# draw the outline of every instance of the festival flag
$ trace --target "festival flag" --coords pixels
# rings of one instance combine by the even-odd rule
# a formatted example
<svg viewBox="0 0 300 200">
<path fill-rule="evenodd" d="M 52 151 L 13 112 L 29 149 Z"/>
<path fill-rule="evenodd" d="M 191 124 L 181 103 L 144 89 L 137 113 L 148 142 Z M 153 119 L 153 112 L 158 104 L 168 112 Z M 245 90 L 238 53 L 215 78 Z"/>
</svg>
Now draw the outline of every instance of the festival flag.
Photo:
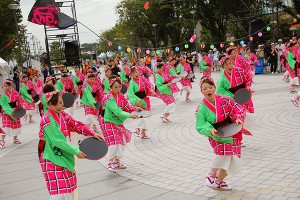
<svg viewBox="0 0 300 200">
<path fill-rule="evenodd" d="M 58 9 L 55 4 L 55 1 L 53 0 L 37 0 L 33 6 L 28 16 L 28 21 L 29 21 L 36 24 L 49 26 L 52 27 L 58 27 L 59 24 Z"/>
</svg>

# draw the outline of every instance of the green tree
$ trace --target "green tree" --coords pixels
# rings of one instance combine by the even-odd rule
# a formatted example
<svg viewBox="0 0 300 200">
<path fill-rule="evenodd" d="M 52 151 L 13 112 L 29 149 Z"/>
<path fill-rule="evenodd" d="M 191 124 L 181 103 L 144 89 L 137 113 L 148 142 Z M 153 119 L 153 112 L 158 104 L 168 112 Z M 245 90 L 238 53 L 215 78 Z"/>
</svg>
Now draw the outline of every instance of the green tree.
<svg viewBox="0 0 300 200">
<path fill-rule="evenodd" d="M 50 46 L 50 54 L 51 60 L 55 60 L 55 62 L 51 64 L 59 64 L 64 62 L 65 61 L 64 58 L 63 52 L 61 48 L 61 46 L 59 42 L 60 41 L 53 41 Z"/>
<path fill-rule="evenodd" d="M 18 55 L 14 54 L 13 55 L 13 51 L 16 47 L 18 43 L 17 42 L 16 31 L 15 20 L 15 16 L 13 11 L 9 9 L 8 10 L 8 5 L 12 3 L 12 1 L 10 0 L 1 0 L 0 3 L 0 25 L 1 23 L 0 30 L 0 49 L 2 49 L 0 52 L 0 56 L 7 60 L 9 60 L 15 58 L 16 59 Z M 18 10 L 16 10 L 17 21 L 20 31 L 20 24 L 22 20 L 22 16 L 21 11 L 19 8 Z M 3 49 L 2 48 L 6 46 L 12 39 L 16 40 L 9 46 Z M 15 0 L 15 4 L 20 4 L 20 0 Z"/>
</svg>

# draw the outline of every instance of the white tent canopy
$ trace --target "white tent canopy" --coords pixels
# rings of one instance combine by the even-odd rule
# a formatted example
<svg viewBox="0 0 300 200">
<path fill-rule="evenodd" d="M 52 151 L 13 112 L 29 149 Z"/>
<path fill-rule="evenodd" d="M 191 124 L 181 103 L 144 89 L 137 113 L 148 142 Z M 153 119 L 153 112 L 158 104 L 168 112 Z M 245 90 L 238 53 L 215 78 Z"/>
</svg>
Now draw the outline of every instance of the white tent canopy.
<svg viewBox="0 0 300 200">
<path fill-rule="evenodd" d="M 0 91 L 2 94 L 3 88 L 3 82 L 4 80 L 9 78 L 9 75 L 11 71 L 11 69 L 6 61 L 4 60 L 0 57 Z"/>
<path fill-rule="evenodd" d="M 3 68 L 8 67 L 8 63 L 3 59 L 0 57 L 0 67 Z"/>
</svg>

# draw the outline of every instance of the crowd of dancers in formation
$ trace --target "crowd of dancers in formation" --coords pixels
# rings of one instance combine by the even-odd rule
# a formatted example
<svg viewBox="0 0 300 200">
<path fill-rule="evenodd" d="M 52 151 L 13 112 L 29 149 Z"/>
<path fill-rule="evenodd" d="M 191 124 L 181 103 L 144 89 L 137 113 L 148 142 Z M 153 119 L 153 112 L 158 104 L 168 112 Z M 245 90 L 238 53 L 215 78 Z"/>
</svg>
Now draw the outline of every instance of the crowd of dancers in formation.
<svg viewBox="0 0 300 200">
<path fill-rule="evenodd" d="M 176 110 L 176 101 L 180 95 L 184 95 L 186 103 L 191 102 L 190 95 L 192 91 L 193 68 L 186 60 L 186 56 L 169 56 L 167 64 L 158 59 L 156 66 L 152 69 L 146 66 L 143 59 L 132 63 L 124 63 L 123 68 L 119 68 L 113 60 L 104 70 L 104 76 L 101 80 L 96 69 L 88 67 L 86 75 L 81 73 L 79 68 L 76 68 L 73 80 L 69 79 L 68 74 L 63 71 L 59 80 L 48 76 L 44 85 L 36 76 L 31 82 L 26 75 L 22 75 L 22 82 L 20 93 L 13 89 L 13 84 L 11 80 L 5 80 L 4 85 L 5 89 L 1 97 L 0 103 L 2 107 L 2 124 L 0 144 L 1 149 L 5 147 L 5 135 L 13 136 L 14 145 L 22 143 L 18 137 L 21 133 L 21 121 L 13 116 L 13 111 L 21 107 L 26 108 L 27 113 L 23 119 L 29 123 L 34 123 L 32 117 L 34 110 L 38 108 L 41 117 L 38 150 L 39 160 L 51 199 L 72 199 L 73 193 L 77 186 L 77 180 L 74 165 L 74 155 L 81 159 L 86 155 L 70 142 L 70 133 L 75 132 L 88 136 L 92 136 L 107 143 L 108 147 L 108 156 L 109 162 L 106 169 L 110 172 L 115 172 L 119 169 L 125 169 L 126 165 L 121 161 L 126 144 L 130 142 L 132 134 L 123 124 L 126 119 L 130 118 L 138 120 L 137 127 L 133 132 L 135 136 L 145 140 L 150 138 L 149 129 L 151 125 L 148 118 L 140 118 L 133 113 L 137 111 L 151 111 L 151 97 L 161 99 L 166 106 L 160 117 L 163 123 L 171 123 L 171 116 Z M 248 48 L 245 57 L 238 54 L 235 46 L 231 46 L 226 49 L 226 55 L 220 61 L 222 69 L 218 84 L 211 77 L 212 61 L 203 52 L 200 64 L 203 75 L 200 81 L 200 88 L 204 98 L 196 110 L 196 130 L 201 134 L 207 137 L 209 142 L 213 149 L 215 156 L 210 166 L 210 170 L 205 179 L 205 184 L 212 189 L 225 190 L 233 189 L 224 180 L 227 175 L 235 174 L 241 170 L 241 150 L 243 146 L 243 134 L 252 135 L 249 131 L 243 128 L 231 137 L 225 138 L 218 137 L 216 129 L 227 123 L 235 123 L 243 126 L 247 113 L 254 113 L 254 106 L 251 98 L 247 103 L 240 105 L 233 100 L 234 93 L 241 88 L 245 88 L 253 93 L 251 89 L 257 60 L 256 56 Z M 297 77 L 297 72 L 289 70 L 296 68 L 297 59 L 291 59 L 292 55 L 300 55 L 297 43 L 289 42 L 282 61 L 291 78 L 291 91 L 294 91 L 293 78 Z M 72 107 L 65 108 L 61 96 L 66 93 L 79 94 Z M 84 106 L 85 122 L 83 123 L 73 118 L 74 107 Z M 40 94 L 40 101 L 35 102 L 33 97 L 35 93 Z M 124 95 L 121 91 L 125 84 L 127 91 Z M 96 105 L 101 101 L 101 107 L 97 110 Z M 149 76 L 153 76 L 154 84 L 150 81 Z"/>
</svg>

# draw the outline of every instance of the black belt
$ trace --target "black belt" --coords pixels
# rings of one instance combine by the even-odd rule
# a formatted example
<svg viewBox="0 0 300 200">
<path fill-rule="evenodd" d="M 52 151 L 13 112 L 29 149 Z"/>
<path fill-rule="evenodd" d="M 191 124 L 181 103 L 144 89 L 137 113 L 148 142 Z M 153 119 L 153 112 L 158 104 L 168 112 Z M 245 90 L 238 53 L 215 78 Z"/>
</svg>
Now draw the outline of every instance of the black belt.
<svg viewBox="0 0 300 200">
<path fill-rule="evenodd" d="M 244 83 L 240 85 L 233 88 L 228 89 L 230 92 L 234 94 L 234 93 L 240 89 L 245 88 L 245 84 Z"/>
<path fill-rule="evenodd" d="M 91 93 L 93 97 L 96 97 L 97 96 L 97 92 L 93 92 L 95 93 Z"/>
<path fill-rule="evenodd" d="M 38 149 L 38 156 L 40 156 L 43 151 L 44 153 L 45 145 L 46 141 L 44 140 L 39 140 Z"/>
<path fill-rule="evenodd" d="M 76 82 L 78 86 L 81 85 L 83 85 L 83 81 L 80 81 Z"/>
<path fill-rule="evenodd" d="M 135 95 L 141 99 L 144 99 L 146 96 L 146 92 L 144 91 L 140 92 L 136 92 Z"/>
<path fill-rule="evenodd" d="M 64 90 L 66 91 L 70 93 L 71 93 L 72 89 L 66 89 L 68 90 Z"/>
<path fill-rule="evenodd" d="M 10 102 L 9 104 L 11 108 L 15 108 L 17 105 L 17 103 L 15 102 Z"/>
<path fill-rule="evenodd" d="M 102 117 L 104 117 L 105 113 L 105 109 L 102 109 L 101 114 Z"/>
<path fill-rule="evenodd" d="M 128 79 L 129 82 L 131 79 L 129 75 L 128 76 L 124 76 Z"/>
<path fill-rule="evenodd" d="M 230 117 L 227 117 L 226 119 L 220 122 L 212 124 L 212 125 L 216 130 L 221 127 L 227 124 L 231 124 L 232 123 L 230 119 Z"/>
<path fill-rule="evenodd" d="M 27 90 L 28 94 L 32 94 L 32 90 Z"/>
</svg>

